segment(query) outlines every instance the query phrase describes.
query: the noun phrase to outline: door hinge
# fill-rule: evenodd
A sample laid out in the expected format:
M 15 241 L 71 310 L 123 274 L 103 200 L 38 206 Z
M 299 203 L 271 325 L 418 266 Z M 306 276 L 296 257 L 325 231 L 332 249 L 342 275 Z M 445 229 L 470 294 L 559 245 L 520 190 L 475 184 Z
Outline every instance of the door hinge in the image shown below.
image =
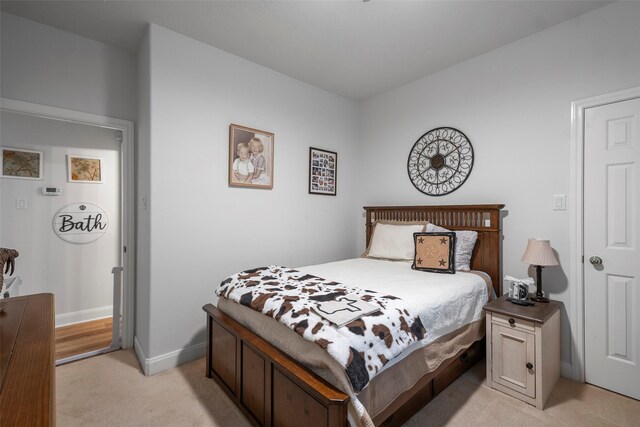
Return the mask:
M 125 245 L 123 248 L 123 252 L 126 253 L 127 252 L 127 248 Z
M 582 255 L 581 257 L 581 261 L 584 265 L 584 255 Z

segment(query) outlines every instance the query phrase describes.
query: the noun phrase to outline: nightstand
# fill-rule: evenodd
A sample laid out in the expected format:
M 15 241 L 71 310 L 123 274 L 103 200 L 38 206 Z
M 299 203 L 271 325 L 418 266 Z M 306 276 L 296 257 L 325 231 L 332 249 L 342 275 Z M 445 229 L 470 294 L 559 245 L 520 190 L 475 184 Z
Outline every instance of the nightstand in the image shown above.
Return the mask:
M 506 300 L 505 295 L 483 307 L 486 312 L 487 374 L 487 385 L 495 389 L 542 409 L 559 378 L 560 370 L 560 315 L 562 303 L 558 301 L 543 303 L 538 302 L 531 306 L 516 305 Z

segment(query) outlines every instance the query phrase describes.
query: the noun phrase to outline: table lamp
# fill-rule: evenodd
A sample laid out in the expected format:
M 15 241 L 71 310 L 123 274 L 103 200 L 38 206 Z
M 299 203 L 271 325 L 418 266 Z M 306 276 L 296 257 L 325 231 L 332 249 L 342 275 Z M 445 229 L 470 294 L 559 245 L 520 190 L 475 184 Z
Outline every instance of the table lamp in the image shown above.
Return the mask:
M 529 239 L 525 252 L 522 258 L 522 262 L 532 265 L 536 268 L 537 277 L 536 280 L 536 294 L 531 300 L 544 303 L 549 302 L 549 299 L 544 296 L 542 289 L 542 268 L 546 266 L 554 266 L 559 264 L 550 245 L 549 240 Z

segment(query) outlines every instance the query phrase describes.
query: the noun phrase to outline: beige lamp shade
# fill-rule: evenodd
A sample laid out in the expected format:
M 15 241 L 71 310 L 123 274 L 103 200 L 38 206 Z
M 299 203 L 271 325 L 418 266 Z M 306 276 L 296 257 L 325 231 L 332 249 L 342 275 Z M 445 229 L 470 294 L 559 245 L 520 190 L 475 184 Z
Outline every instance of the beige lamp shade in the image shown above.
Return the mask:
M 549 240 L 529 239 L 525 252 L 522 258 L 522 262 L 532 265 L 545 266 L 554 266 L 559 264 L 550 245 Z

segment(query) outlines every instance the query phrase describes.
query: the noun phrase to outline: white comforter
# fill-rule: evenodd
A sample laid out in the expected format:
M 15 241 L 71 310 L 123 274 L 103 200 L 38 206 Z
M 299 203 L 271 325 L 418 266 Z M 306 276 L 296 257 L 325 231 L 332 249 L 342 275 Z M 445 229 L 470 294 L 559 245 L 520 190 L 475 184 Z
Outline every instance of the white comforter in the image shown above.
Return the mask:
M 296 270 L 352 286 L 373 290 L 401 298 L 412 306 L 427 330 L 427 334 L 419 345 L 424 346 L 444 335 L 481 318 L 482 308 L 489 300 L 489 291 L 486 283 L 477 273 L 457 272 L 453 274 L 434 273 L 412 270 L 409 262 L 386 261 L 367 258 L 357 258 L 335 262 L 298 268 Z
M 401 298 L 412 306 L 415 314 L 419 316 L 427 332 L 424 339 L 411 345 L 383 367 L 379 373 L 388 369 L 420 347 L 424 347 L 441 337 L 463 326 L 482 318 L 482 307 L 488 302 L 490 289 L 486 282 L 479 274 L 486 274 L 478 272 L 473 273 L 459 272 L 455 274 L 441 274 L 411 270 L 411 263 L 385 261 L 366 258 L 357 258 L 324 264 L 295 268 L 302 272 L 356 287 L 373 290 Z M 319 364 L 324 358 L 313 351 L 322 352 L 320 348 L 297 347 L 278 332 L 273 332 L 268 324 L 261 319 L 257 319 L 253 315 L 262 316 L 251 310 L 234 310 L 235 303 L 224 304 L 228 313 L 235 313 L 236 318 L 244 319 L 245 324 L 251 324 L 254 331 L 281 349 L 285 349 L 295 358 L 315 367 L 327 368 L 332 371 L 342 390 L 347 391 L 351 398 L 348 416 L 351 425 L 362 426 L 373 426 L 370 416 L 356 394 L 349 392 L 345 376 L 344 381 L 340 382 L 340 370 L 333 371 L 329 362 L 323 365 Z M 391 387 L 399 392 L 376 393 L 367 400 L 378 409 L 371 415 L 377 414 L 399 393 L 412 387 L 411 375 Z M 301 354 L 302 349 L 311 350 Z M 227 300 L 221 299 L 222 304 Z M 426 362 L 424 369 L 428 368 Z

